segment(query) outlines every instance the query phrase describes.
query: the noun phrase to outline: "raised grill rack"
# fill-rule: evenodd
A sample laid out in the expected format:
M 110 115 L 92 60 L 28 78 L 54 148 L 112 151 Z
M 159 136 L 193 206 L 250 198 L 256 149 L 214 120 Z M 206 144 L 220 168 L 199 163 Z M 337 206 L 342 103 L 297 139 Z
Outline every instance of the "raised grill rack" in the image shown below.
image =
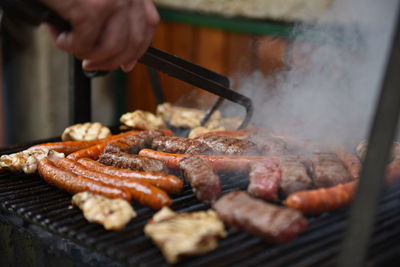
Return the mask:
M 151 209 L 138 205 L 134 205 L 138 215 L 124 229 L 114 232 L 104 230 L 100 225 L 88 223 L 84 218 L 80 210 L 70 204 L 71 196 L 65 192 L 47 184 L 37 175 L 2 173 L 0 177 L 0 214 L 11 214 L 22 219 L 26 222 L 39 226 L 44 232 L 49 232 L 57 239 L 66 239 L 79 246 L 88 249 L 89 253 L 104 255 L 116 264 L 124 266 L 163 266 L 167 265 L 160 251 L 143 232 L 143 228 L 147 221 L 154 213 Z M 342 209 L 335 212 L 327 213 L 315 218 L 309 218 L 309 226 L 307 231 L 291 242 L 281 245 L 271 245 L 259 238 L 243 232 L 234 232 L 230 230 L 227 238 L 220 240 L 218 247 L 215 251 L 201 256 L 185 258 L 178 266 L 254 266 L 258 265 L 279 266 L 330 266 L 335 265 L 343 236 L 348 210 Z M 368 255 L 368 263 L 374 266 L 381 266 L 393 263 L 400 259 L 398 252 L 400 248 L 400 212 L 400 185 L 395 185 L 386 192 L 380 206 Z M 172 209 L 178 212 L 186 212 L 206 209 L 210 207 L 198 201 L 187 184 L 179 196 L 174 197 Z M 222 177 L 224 193 L 239 188 L 244 189 L 247 185 L 246 178 L 238 176 L 227 175 Z M 22 150 L 33 144 L 28 144 L 24 146 L 15 146 L 10 149 L 1 151 L 0 154 L 7 154 Z M 98 266 L 97 262 L 92 266 Z

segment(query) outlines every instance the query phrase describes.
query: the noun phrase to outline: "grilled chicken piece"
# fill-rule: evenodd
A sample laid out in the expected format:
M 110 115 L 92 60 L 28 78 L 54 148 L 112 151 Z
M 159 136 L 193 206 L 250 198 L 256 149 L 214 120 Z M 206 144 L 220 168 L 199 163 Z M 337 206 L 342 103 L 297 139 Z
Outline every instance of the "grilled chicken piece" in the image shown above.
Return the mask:
M 175 127 L 185 127 L 192 128 L 200 126 L 200 123 L 205 114 L 205 112 L 201 110 L 197 109 L 181 107 L 177 106 L 173 106 L 169 103 L 164 103 L 157 106 L 157 115 L 162 117 L 164 121 L 171 125 Z M 215 111 L 209 120 L 215 120 L 220 119 L 221 115 L 219 111 Z
M 153 114 L 152 113 L 140 110 L 136 110 L 136 111 L 123 114 L 120 118 L 120 121 L 122 124 L 134 129 L 151 130 L 156 129 L 165 128 L 165 125 L 161 117 Z
M 299 211 L 287 208 L 280 207 L 251 197 L 246 193 L 242 191 L 233 191 L 220 198 L 213 206 L 216 211 L 225 224 L 237 229 L 245 231 L 261 237 L 271 242 L 278 243 L 283 243 L 291 240 L 307 229 L 307 221 Z
M 103 225 L 105 229 L 110 230 L 117 230 L 123 228 L 132 218 L 136 217 L 136 213 L 128 201 L 121 199 L 111 199 L 98 195 L 88 192 L 80 192 L 82 193 L 75 194 L 72 198 L 72 203 L 80 208 L 83 212 L 85 218 L 90 222 L 97 223 Z
M 14 172 L 23 172 L 28 174 L 36 172 L 38 162 L 42 159 L 48 157 L 50 160 L 58 158 L 64 158 L 64 153 L 59 153 L 55 151 L 44 148 L 36 148 L 34 149 L 29 149 L 16 153 L 8 155 L 4 155 L 0 157 L 0 170 L 8 170 Z
M 118 152 L 120 153 L 103 153 L 100 155 L 98 160 L 99 162 L 109 166 L 113 166 L 118 168 L 129 169 L 137 171 L 152 172 L 164 173 L 168 173 L 168 169 L 163 162 L 158 160 L 145 157 L 137 155 L 127 154 L 129 153 Z
M 183 256 L 190 255 L 197 255 L 206 253 L 216 248 L 218 238 L 225 237 L 226 234 L 223 223 L 219 219 L 216 213 L 212 210 L 178 214 L 165 207 L 154 215 L 152 220 L 145 226 L 144 231 L 161 250 L 168 263 L 173 264 L 177 263 Z
M 308 189 L 312 187 L 312 180 L 307 173 L 307 170 L 305 166 L 298 157 L 292 156 L 286 155 L 288 156 L 283 156 L 279 157 L 279 167 L 281 171 L 280 189 L 287 195 L 299 191 Z
M 267 201 L 278 201 L 278 194 L 279 186 L 281 179 L 281 172 L 279 168 L 273 163 L 269 163 L 257 162 L 250 165 L 249 179 L 249 183 L 247 191 L 248 191 L 250 195 L 263 199 Z
M 311 172 L 314 183 L 317 188 L 322 187 L 330 187 L 334 186 L 338 184 L 345 183 L 349 182 L 353 180 L 343 163 L 336 154 L 330 153 L 315 153 L 310 156 L 311 166 Z
M 112 135 L 112 134 L 109 128 L 97 122 L 93 123 L 87 122 L 89 123 L 82 123 L 73 125 L 66 128 L 63 133 L 61 137 L 62 141 L 72 141 L 89 140 L 93 140 L 107 137 Z
M 187 157 L 180 160 L 179 165 L 183 174 L 185 178 L 190 184 L 197 198 L 202 201 L 210 203 L 216 199 L 219 195 L 221 191 L 221 186 L 219 176 L 214 173 L 212 169 L 203 159 L 196 157 Z

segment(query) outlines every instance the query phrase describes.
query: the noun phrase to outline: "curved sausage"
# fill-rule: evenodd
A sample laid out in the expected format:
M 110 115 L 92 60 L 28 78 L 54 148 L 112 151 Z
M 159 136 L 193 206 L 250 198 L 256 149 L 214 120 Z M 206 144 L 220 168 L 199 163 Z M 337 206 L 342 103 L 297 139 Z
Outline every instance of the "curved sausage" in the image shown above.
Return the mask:
M 159 209 L 172 203 L 172 201 L 166 193 L 162 190 L 148 183 L 140 181 L 135 181 L 94 171 L 91 170 L 79 163 L 70 159 L 65 158 L 61 158 L 53 163 L 58 167 L 72 172 L 78 175 L 112 186 L 119 188 L 123 188 L 129 191 L 133 199 L 144 205 L 148 206 L 154 209 Z
M 350 203 L 354 196 L 357 186 L 357 182 L 351 182 L 349 183 L 336 185 L 336 186 L 328 188 L 323 188 L 312 190 L 300 191 L 289 195 L 284 202 L 286 206 L 300 211 L 305 214 L 317 214 L 334 210 L 342 207 Z
M 56 167 L 54 163 L 46 158 L 45 158 L 38 162 L 38 171 L 40 175 L 46 182 L 66 191 L 73 194 L 80 192 L 87 191 L 97 194 L 105 196 L 111 198 L 121 198 L 130 201 L 131 199 L 131 194 L 126 190 L 119 188 L 112 187 L 102 183 L 80 176 L 68 171 Z
M 136 171 L 108 166 L 101 163 L 88 158 L 83 158 L 78 160 L 78 162 L 89 169 L 91 169 L 103 173 L 120 177 L 122 178 L 131 179 L 134 181 L 143 181 L 153 185 L 162 189 L 169 193 L 176 193 L 180 192 L 183 186 L 183 181 L 177 177 L 173 175 L 157 173 L 145 172 Z
M 58 152 L 63 153 L 66 155 L 68 155 L 76 151 L 90 147 L 102 143 L 111 141 L 116 140 L 125 136 L 128 136 L 134 134 L 136 134 L 140 131 L 131 131 L 123 133 L 104 138 L 100 139 L 85 141 L 73 141 L 55 142 L 40 144 L 30 147 L 30 149 L 42 148 L 46 148 L 50 150 L 54 150 Z
M 277 163 L 278 158 L 273 156 L 243 156 L 221 155 L 197 155 L 175 154 L 161 152 L 149 149 L 142 149 L 138 155 L 150 158 L 159 160 L 165 163 L 165 164 L 169 169 L 177 171 L 179 170 L 179 163 L 181 159 L 191 156 L 195 156 L 201 158 L 210 164 L 214 171 L 218 173 L 225 172 L 248 172 L 252 162 L 267 162 Z
M 89 158 L 95 160 L 96 160 L 100 157 L 99 156 L 104 150 L 108 142 L 107 142 L 100 144 L 96 145 L 83 149 L 79 150 L 68 155 L 67 158 L 74 160 L 78 160 L 82 158 Z

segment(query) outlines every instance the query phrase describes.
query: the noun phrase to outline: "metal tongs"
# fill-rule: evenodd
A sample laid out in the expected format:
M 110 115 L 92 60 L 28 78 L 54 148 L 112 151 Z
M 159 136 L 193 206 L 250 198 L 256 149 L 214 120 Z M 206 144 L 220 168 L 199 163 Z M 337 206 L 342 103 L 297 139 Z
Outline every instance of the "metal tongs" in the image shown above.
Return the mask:
M 253 114 L 253 105 L 251 99 L 230 89 L 229 79 L 224 76 L 200 66 L 171 54 L 150 46 L 143 56 L 139 60 L 139 62 L 161 72 L 219 96 L 218 100 L 206 113 L 200 124 L 204 125 L 212 115 L 220 106 L 225 98 L 244 107 L 246 111 L 245 116 L 239 128 L 240 129 L 247 126 Z M 70 24 L 53 11 L 36 0 L 0 0 L 0 4 L 3 8 L 5 13 L 34 25 L 38 25 L 43 22 L 48 23 L 63 31 L 67 31 L 71 30 Z M 104 72 L 85 72 L 85 75 L 90 78 L 100 75 L 104 75 Z M 76 68 L 79 65 L 75 64 Z

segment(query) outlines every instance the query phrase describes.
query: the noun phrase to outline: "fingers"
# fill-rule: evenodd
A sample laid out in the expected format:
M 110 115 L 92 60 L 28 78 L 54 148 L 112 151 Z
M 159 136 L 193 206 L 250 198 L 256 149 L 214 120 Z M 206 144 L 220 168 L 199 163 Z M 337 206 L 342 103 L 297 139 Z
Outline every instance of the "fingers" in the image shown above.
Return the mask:
M 148 0 L 131 0 L 130 2 L 129 9 L 125 11 L 124 15 L 126 15 L 127 21 L 123 23 L 120 21 L 115 23 L 115 27 L 110 27 L 110 30 L 104 30 L 100 45 L 96 47 L 84 62 L 83 66 L 85 70 L 109 70 L 117 68 L 121 66 L 124 71 L 131 71 L 137 61 L 144 53 L 150 44 L 156 27 L 159 21 L 159 16 L 152 2 Z M 129 38 L 123 39 L 111 38 L 116 41 L 113 46 L 107 44 L 110 36 L 114 36 L 116 32 Z M 115 17 L 115 21 L 118 17 L 122 17 L 121 13 L 120 15 Z M 122 29 L 117 27 L 124 25 Z M 113 24 L 111 21 L 109 24 Z
M 68 32 L 62 32 L 53 28 L 50 31 L 56 46 L 70 53 L 83 60 L 83 67 L 87 70 L 110 70 L 115 69 L 121 66 L 124 71 L 130 71 L 146 50 L 150 43 L 159 19 L 157 11 L 152 0 L 65 0 L 61 1 L 57 0 L 42 0 L 71 24 L 72 30 Z

